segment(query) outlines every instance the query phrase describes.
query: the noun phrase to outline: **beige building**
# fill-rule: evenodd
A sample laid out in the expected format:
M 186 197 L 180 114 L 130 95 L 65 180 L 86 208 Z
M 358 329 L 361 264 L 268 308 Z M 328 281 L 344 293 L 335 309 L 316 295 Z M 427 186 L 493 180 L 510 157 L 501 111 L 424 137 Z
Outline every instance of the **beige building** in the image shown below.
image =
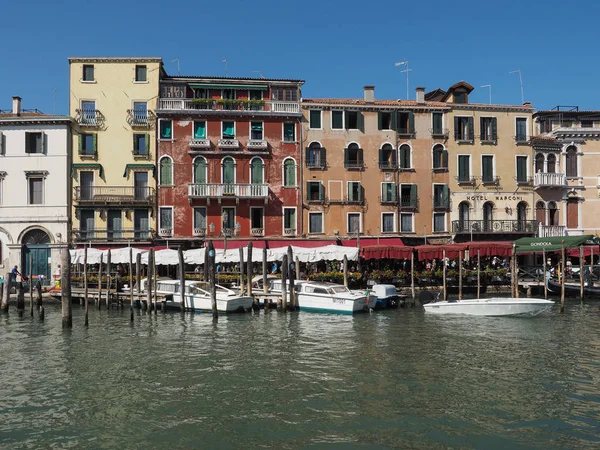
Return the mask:
M 439 89 L 426 95 L 427 100 L 444 102 L 450 109 L 448 115 L 449 137 L 447 145 L 451 201 L 450 208 L 451 232 L 455 241 L 482 240 L 511 240 L 527 236 L 534 236 L 537 231 L 534 213 L 534 191 L 530 142 L 533 110 L 527 102 L 524 106 L 469 103 L 469 95 L 474 89 L 468 83 L 458 82 L 446 91 Z
M 149 242 L 154 236 L 156 212 L 155 177 L 155 117 L 153 112 L 156 107 L 161 69 L 161 57 L 117 57 L 87 58 L 73 57 L 69 59 L 70 75 L 69 110 L 77 125 L 73 138 L 73 161 L 71 172 L 73 179 L 73 242 Z
M 600 111 L 581 111 L 576 107 L 559 107 L 553 110 L 539 111 L 534 114 L 536 136 L 532 140 L 534 172 L 534 184 L 536 192 L 535 215 L 540 224 L 539 229 L 540 236 L 559 236 L 589 234 L 598 234 L 600 227 L 598 219 L 600 212 Z

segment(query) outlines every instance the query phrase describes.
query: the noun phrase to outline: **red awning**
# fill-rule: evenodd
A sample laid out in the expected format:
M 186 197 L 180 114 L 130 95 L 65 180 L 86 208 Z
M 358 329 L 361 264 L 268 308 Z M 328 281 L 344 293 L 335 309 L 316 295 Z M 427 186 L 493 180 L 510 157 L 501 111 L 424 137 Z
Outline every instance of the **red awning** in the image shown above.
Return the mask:
M 467 247 L 467 243 L 453 243 L 455 244 L 437 245 L 424 245 L 415 247 L 418 253 L 418 261 L 437 259 L 443 259 L 443 251 L 445 250 L 447 258 L 453 259 L 459 257 L 459 250 L 464 252 Z
M 489 242 L 483 241 L 479 242 L 468 242 L 470 257 L 476 256 L 478 249 L 480 256 L 494 256 L 507 257 L 512 255 L 512 249 L 513 245 L 512 242 L 492 241 Z
M 376 259 L 410 259 L 414 247 L 386 245 L 370 245 L 372 246 L 361 247 L 360 254 L 365 260 Z
M 584 257 L 588 257 L 593 254 L 595 256 L 596 256 L 600 255 L 600 246 L 596 245 L 594 246 L 584 246 Z M 579 248 L 568 248 L 570 249 L 566 249 L 566 255 L 570 257 L 574 257 L 579 258 L 580 256 L 580 252 Z
M 361 248 L 371 246 L 381 246 L 385 245 L 394 246 L 404 246 L 404 245 L 400 237 L 388 237 L 386 238 L 360 238 L 360 242 L 357 242 L 357 239 L 347 239 L 341 240 L 341 245 L 348 247 L 357 247 L 359 244 Z
M 286 247 L 290 245 L 298 247 L 309 248 L 314 248 L 321 247 L 329 245 L 337 245 L 337 242 L 334 240 L 325 240 L 299 239 L 295 240 L 291 239 L 285 240 L 274 240 L 268 239 L 268 245 L 270 249 L 277 248 Z
M 227 249 L 236 249 L 240 247 L 247 247 L 248 243 L 252 242 L 254 248 L 264 248 L 266 240 L 240 239 L 227 239 Z M 224 239 L 213 239 L 212 241 L 215 249 L 224 249 Z M 208 246 L 208 240 L 205 245 Z

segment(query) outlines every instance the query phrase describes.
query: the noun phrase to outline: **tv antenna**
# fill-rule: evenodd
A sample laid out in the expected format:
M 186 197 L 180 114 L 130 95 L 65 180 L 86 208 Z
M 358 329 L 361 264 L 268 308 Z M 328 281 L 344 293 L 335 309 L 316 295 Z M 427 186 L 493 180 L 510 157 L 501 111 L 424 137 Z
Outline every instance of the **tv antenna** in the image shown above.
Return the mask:
M 260 78 L 263 79 L 265 78 L 260 70 L 254 70 L 251 72 L 256 73 L 258 73 Z
M 170 61 L 173 62 L 177 62 L 177 75 L 180 75 L 180 62 L 179 58 L 174 58 L 174 59 Z
M 404 66 L 405 66 L 405 69 L 400 71 L 400 73 L 406 73 L 406 97 L 407 101 L 409 98 L 409 72 L 413 70 L 411 69 L 410 69 L 408 64 L 408 60 L 403 61 L 394 63 L 395 67 Z
M 225 63 L 225 75 L 227 78 L 228 74 L 228 60 L 226 59 L 222 59 L 221 62 L 224 63 Z
M 54 88 L 52 89 L 53 93 L 53 115 L 57 114 L 56 113 L 56 88 Z
M 485 85 L 480 86 L 481 88 L 485 88 L 485 87 L 489 88 L 489 104 L 492 104 L 492 85 L 490 84 Z
M 521 93 L 522 103 L 522 104 L 526 103 L 524 101 L 524 93 L 523 88 L 522 75 L 520 69 L 516 69 L 516 70 L 509 72 L 509 74 L 518 73 L 519 77 Z

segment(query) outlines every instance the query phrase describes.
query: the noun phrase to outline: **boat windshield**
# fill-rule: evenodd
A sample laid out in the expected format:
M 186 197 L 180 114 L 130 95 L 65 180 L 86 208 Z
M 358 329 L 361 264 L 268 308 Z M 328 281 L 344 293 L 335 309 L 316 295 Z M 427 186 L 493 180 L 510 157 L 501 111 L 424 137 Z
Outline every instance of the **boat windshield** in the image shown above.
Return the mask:
M 343 293 L 349 292 L 349 290 L 347 287 L 343 286 L 336 286 L 328 289 L 328 291 L 330 294 Z

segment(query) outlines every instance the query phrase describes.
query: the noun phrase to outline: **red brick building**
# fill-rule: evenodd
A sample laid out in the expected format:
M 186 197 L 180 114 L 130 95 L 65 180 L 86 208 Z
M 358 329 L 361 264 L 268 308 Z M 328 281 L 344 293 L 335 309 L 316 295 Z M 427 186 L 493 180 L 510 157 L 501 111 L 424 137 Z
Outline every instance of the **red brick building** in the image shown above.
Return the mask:
M 158 208 L 158 221 L 159 238 L 176 241 L 195 240 L 213 237 L 241 238 L 294 237 L 299 234 L 301 217 L 301 181 L 300 158 L 302 131 L 300 103 L 302 80 L 170 76 L 162 75 L 157 114 Z

